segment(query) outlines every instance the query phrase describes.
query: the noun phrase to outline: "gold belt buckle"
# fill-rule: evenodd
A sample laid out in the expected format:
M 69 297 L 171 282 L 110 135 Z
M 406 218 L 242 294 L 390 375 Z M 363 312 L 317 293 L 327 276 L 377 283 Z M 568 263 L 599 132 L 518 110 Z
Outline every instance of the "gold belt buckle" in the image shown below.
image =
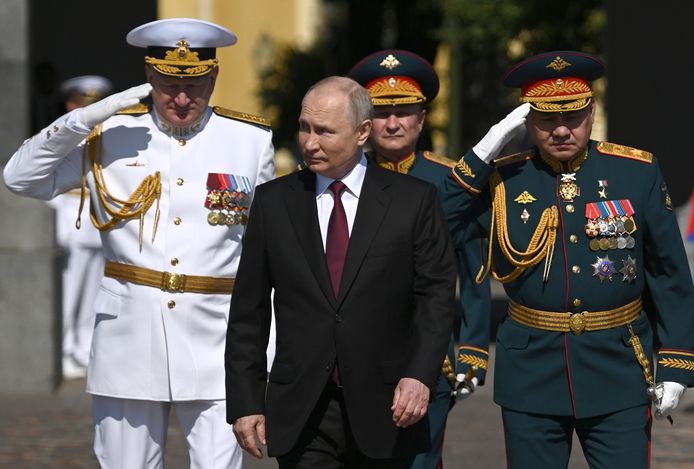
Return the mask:
M 184 289 L 186 278 L 185 274 L 178 274 L 165 271 L 163 274 L 161 290 L 173 292 L 184 292 Z
M 575 313 L 570 315 L 569 322 L 569 327 L 572 333 L 576 335 L 580 335 L 585 330 L 586 324 L 585 320 L 584 313 Z

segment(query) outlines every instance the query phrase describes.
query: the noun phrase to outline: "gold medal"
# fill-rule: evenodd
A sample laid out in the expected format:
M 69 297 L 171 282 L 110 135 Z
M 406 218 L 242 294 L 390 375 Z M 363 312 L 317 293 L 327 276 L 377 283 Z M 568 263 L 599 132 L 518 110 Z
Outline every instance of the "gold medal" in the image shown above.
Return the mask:
M 590 240 L 589 245 L 590 249 L 593 251 L 599 251 L 600 249 L 600 244 L 598 239 L 594 238 Z
M 608 238 L 601 238 L 599 241 L 599 246 L 601 250 L 605 251 L 610 249 L 610 243 Z
M 609 242 L 609 248 L 612 249 L 617 249 L 618 247 L 618 242 L 616 238 L 608 238 Z
M 218 212 L 213 211 L 208 214 L 207 219 L 209 224 L 211 225 L 215 225 L 219 224 L 219 216 Z

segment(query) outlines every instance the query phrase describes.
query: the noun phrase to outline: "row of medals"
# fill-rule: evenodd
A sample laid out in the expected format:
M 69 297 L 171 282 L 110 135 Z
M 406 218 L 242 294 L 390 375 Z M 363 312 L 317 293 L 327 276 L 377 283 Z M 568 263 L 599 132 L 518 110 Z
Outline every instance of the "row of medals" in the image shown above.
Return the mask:
M 589 246 L 592 251 L 604 251 L 612 249 L 632 249 L 635 245 L 635 241 L 631 234 L 636 230 L 636 226 L 633 217 L 623 216 L 621 217 L 611 217 L 588 220 L 585 226 L 585 233 L 590 239 Z
M 209 199 L 211 212 L 207 216 L 208 223 L 211 225 L 225 225 L 229 226 L 240 225 L 246 225 L 248 221 L 248 210 L 251 199 L 249 194 L 241 191 L 221 190 L 214 189 L 208 191 L 207 199 Z

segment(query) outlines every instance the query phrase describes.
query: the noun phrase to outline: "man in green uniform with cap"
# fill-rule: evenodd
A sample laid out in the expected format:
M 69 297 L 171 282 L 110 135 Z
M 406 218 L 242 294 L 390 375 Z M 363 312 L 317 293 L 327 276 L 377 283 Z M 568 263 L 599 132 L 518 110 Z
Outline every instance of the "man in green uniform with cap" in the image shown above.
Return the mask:
M 503 283 L 510 300 L 508 312 L 498 329 L 494 396 L 502 408 L 509 468 L 552 468 L 567 467 L 574 430 L 591 467 L 646 468 L 650 465 L 651 402 L 657 418 L 668 417 L 685 390 L 694 383 L 694 289 L 668 192 L 655 157 L 649 152 L 611 143 L 590 140 L 595 108 L 591 82 L 604 74 L 604 64 L 596 58 L 579 52 L 557 51 L 534 56 L 511 68 L 503 80 L 506 86 L 520 88 L 523 104 L 490 129 L 486 136 L 459 161 L 440 189 L 449 224 L 465 222 L 475 205 L 487 208 L 481 220 L 492 243 L 485 270 L 477 280 L 491 274 Z M 526 129 L 535 145 L 527 151 L 496 159 L 504 145 Z M 654 374 L 651 356 L 657 364 L 657 379 Z
M 439 79 L 431 64 L 420 56 L 408 51 L 391 49 L 376 52 L 366 57 L 353 67 L 349 75 L 370 91 L 375 110 L 370 142 L 374 151 L 370 154 L 371 164 L 377 163 L 384 168 L 413 176 L 434 184 L 440 184 L 455 164 L 447 158 L 416 149 L 427 112 L 426 108 L 438 94 Z M 412 467 L 418 469 L 441 468 L 444 433 L 448 413 L 455 401 L 469 396 L 478 384 L 483 384 L 487 367 L 491 301 L 489 282 L 476 283 L 471 273 L 478 271 L 482 262 L 483 242 L 476 224 L 471 224 L 468 228 L 458 231 L 453 239 L 457 257 L 460 277 L 460 297 L 463 311 L 459 331 L 452 331 L 452 340 L 444 362 L 436 394 L 428 408 L 431 442 L 431 451 L 417 455 Z

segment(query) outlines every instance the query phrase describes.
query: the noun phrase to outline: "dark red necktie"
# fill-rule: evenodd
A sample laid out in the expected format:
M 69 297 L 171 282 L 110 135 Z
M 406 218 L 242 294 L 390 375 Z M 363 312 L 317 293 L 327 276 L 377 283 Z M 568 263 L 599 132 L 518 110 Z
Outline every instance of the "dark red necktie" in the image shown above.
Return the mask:
M 336 180 L 328 186 L 334 196 L 334 206 L 329 219 L 326 241 L 326 258 L 332 285 L 335 297 L 338 298 L 341 279 L 345 261 L 349 240 L 349 232 L 346 214 L 341 199 L 342 194 L 347 187 L 344 183 Z

